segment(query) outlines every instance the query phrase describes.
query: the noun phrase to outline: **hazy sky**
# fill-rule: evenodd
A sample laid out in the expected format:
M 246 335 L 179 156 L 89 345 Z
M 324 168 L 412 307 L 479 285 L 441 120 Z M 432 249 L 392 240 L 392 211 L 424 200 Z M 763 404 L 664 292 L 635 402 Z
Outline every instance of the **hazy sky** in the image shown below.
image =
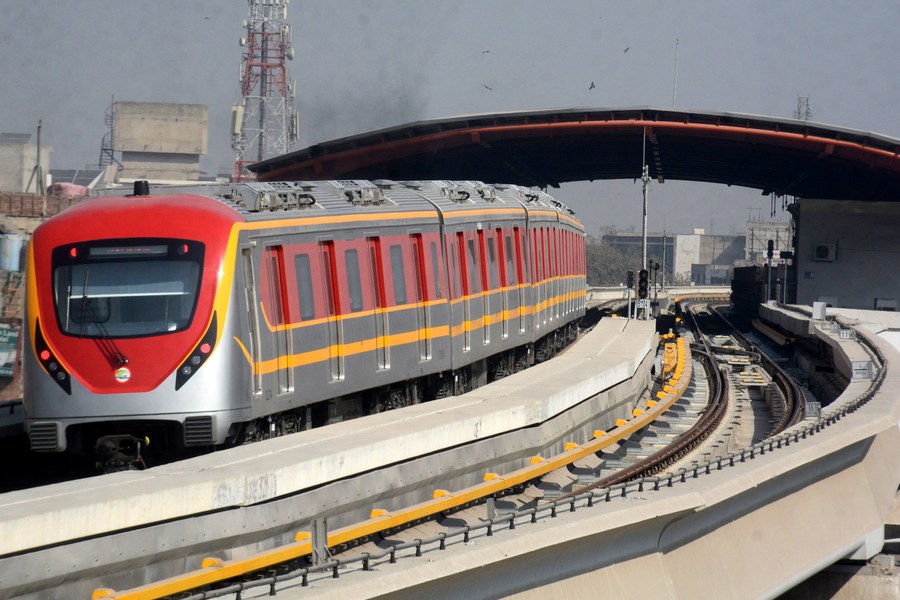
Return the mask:
M 672 106 L 675 68 L 675 38 L 679 38 L 676 107 L 791 117 L 799 96 L 809 96 L 814 121 L 900 138 L 900 1 L 864 1 L 743 1 L 457 0 L 295 0 L 288 5 L 296 59 L 288 66 L 297 83 L 302 135 L 296 149 L 330 139 L 420 120 L 476 113 L 579 107 Z M 209 106 L 209 155 L 201 159 L 201 168 L 209 174 L 231 170 L 234 159 L 229 133 L 231 105 L 240 100 L 241 21 L 248 16 L 247 0 L 0 0 L 0 131 L 34 133 L 38 119 L 43 119 L 42 142 L 53 146 L 52 168 L 77 168 L 96 164 L 105 127 L 104 112 L 111 100 L 198 103 Z M 669 181 L 650 190 L 650 229 L 686 232 L 697 226 L 718 233 L 742 232 L 747 216 L 768 218 L 770 201 L 755 190 Z M 608 225 L 641 229 L 641 185 L 630 181 L 568 184 L 550 193 L 574 208 L 593 234 Z M 776 219 L 783 219 L 779 201 Z

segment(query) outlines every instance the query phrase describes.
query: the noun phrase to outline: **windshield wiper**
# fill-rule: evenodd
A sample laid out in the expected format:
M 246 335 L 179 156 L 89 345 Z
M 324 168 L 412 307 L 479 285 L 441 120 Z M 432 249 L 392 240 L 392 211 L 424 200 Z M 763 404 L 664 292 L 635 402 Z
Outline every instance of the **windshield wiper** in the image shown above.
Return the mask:
M 100 347 L 102 352 L 110 359 L 117 362 L 120 367 L 129 363 L 128 359 L 121 351 L 113 339 L 108 333 L 101 321 L 98 317 L 90 303 L 90 299 L 86 294 L 89 272 L 86 268 L 81 299 L 82 304 L 81 309 L 80 335 L 84 337 L 84 321 L 85 313 L 88 313 L 99 334 L 95 339 Z

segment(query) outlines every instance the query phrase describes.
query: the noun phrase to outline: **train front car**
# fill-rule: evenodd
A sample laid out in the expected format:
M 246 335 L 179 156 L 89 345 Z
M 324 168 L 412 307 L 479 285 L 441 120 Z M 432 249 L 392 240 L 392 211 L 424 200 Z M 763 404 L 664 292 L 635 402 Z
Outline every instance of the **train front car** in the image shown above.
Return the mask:
M 139 458 L 139 448 L 149 443 L 149 451 L 179 452 L 186 446 L 220 443 L 235 411 L 240 412 L 241 402 L 230 397 L 246 387 L 242 373 L 228 370 L 230 346 L 222 343 L 228 328 L 228 307 L 233 298 L 235 226 L 243 217 L 224 203 L 192 195 L 136 196 L 92 199 L 69 209 L 36 228 L 29 248 L 25 319 L 27 349 L 24 353 L 26 430 L 33 451 L 94 454 L 111 461 Z

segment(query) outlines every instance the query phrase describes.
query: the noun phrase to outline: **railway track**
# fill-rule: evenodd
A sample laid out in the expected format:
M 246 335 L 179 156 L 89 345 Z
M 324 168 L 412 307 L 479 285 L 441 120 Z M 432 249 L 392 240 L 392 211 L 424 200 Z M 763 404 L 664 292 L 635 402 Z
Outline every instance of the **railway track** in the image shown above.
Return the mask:
M 432 500 L 393 513 L 374 508 L 368 521 L 328 532 L 324 522 L 309 523 L 311 532 L 298 534 L 293 543 L 247 559 L 224 561 L 211 557 L 203 561 L 199 570 L 142 588 L 117 593 L 107 589 L 98 589 L 95 598 L 207 598 L 241 594 L 242 598 L 254 597 L 251 590 L 306 584 L 331 578 L 353 569 L 366 570 L 398 558 L 467 543 L 478 537 L 555 517 L 557 512 L 614 500 L 634 490 L 659 489 L 685 479 L 689 467 L 680 466 L 699 450 L 721 423 L 728 407 L 728 387 L 708 345 L 688 341 L 705 337 L 696 332 L 680 339 L 679 362 L 642 399 L 632 418 L 610 431 L 595 431 L 593 439 L 567 445 L 562 456 L 533 457 L 529 466 L 514 473 L 486 473 L 482 484 L 466 490 L 434 490 Z
M 424 551 L 446 549 L 450 544 L 467 544 L 474 538 L 555 516 L 558 510 L 574 510 L 576 503 L 608 502 L 635 480 L 655 488 L 671 484 L 677 472 L 653 479 L 651 475 L 674 467 L 694 450 L 718 427 L 727 407 L 727 388 L 709 353 L 690 349 L 684 340 L 668 342 L 678 350 L 676 361 L 641 401 L 631 420 L 618 423 L 615 431 L 595 431 L 594 438 L 581 444 L 569 443 L 562 455 L 551 457 L 532 456 L 530 465 L 514 473 L 486 473 L 482 484 L 461 491 L 435 490 L 431 500 L 394 513 L 373 508 L 369 521 L 329 532 L 322 521 L 311 523 L 310 534 L 299 534 L 293 544 L 247 560 L 224 562 L 213 558 L 204 561 L 201 570 L 155 585 L 150 589 L 116 594 L 109 590 L 109 598 L 171 597 L 176 598 L 208 598 L 240 594 L 242 598 L 253 597 L 250 591 L 265 588 L 272 594 L 281 586 L 307 585 L 312 581 L 337 577 L 349 568 L 365 571 L 405 555 L 421 556 Z M 99 590 L 96 598 L 107 597 Z
M 768 435 L 773 436 L 801 422 L 805 414 L 805 399 L 798 384 L 773 360 L 738 329 L 724 314 L 724 309 L 727 303 L 706 303 L 711 320 L 718 321 L 720 325 L 707 324 L 707 338 L 712 333 L 724 331 L 735 341 L 737 347 L 721 347 L 717 350 L 730 355 L 750 357 L 759 363 L 760 367 L 765 371 L 777 387 L 781 400 L 775 407 L 775 411 L 778 415 Z
M 560 513 L 606 503 L 634 494 L 657 490 L 748 460 L 754 456 L 802 440 L 868 400 L 869 394 L 841 412 L 787 433 L 782 429 L 802 420 L 803 401 L 795 386 L 783 384 L 791 379 L 772 368 L 771 380 L 781 391 L 781 409 L 773 409 L 772 427 L 767 439 L 714 460 L 686 467 L 673 459 L 690 457 L 690 452 L 671 444 L 654 454 L 653 460 L 641 460 L 607 478 L 602 467 L 612 467 L 612 461 L 604 460 L 605 453 L 628 457 L 631 440 L 622 436 L 609 448 L 598 449 L 586 444 L 567 448 L 567 453 L 580 453 L 577 458 L 558 468 L 548 468 L 564 457 L 534 458 L 534 465 L 548 464 L 544 473 L 526 472 L 502 475 L 488 474 L 479 490 L 450 491 L 437 489 L 432 500 L 402 512 L 390 513 L 375 510 L 367 524 L 333 532 L 321 530 L 310 535 L 299 535 L 293 548 L 279 549 L 285 559 L 250 571 L 247 564 L 223 563 L 214 559 L 204 564 L 208 573 L 193 573 L 198 587 L 168 596 L 180 598 L 208 598 L 238 595 L 242 598 L 259 597 L 309 585 L 323 590 L 328 581 L 353 573 L 382 569 L 404 557 L 420 557 L 430 552 L 476 543 L 478 538 L 557 517 Z M 710 399 L 707 407 L 698 411 L 698 421 L 721 424 L 722 416 L 716 417 L 717 407 L 729 405 L 723 398 L 728 361 L 715 364 L 715 356 L 731 356 L 736 365 L 746 356 L 772 366 L 753 345 L 740 347 L 740 335 L 733 335 L 734 343 L 722 343 L 722 332 L 710 333 L 708 320 L 706 334 L 698 329 L 693 334 L 699 342 L 688 345 L 692 368 L 681 365 L 686 373 L 694 370 L 693 365 L 704 365 L 713 376 L 705 393 L 695 380 L 680 386 L 678 402 L 688 394 L 706 393 Z M 218 570 L 220 574 L 242 568 L 246 572 L 209 581 L 209 570 Z M 688 446 L 701 435 L 694 431 L 678 438 Z M 707 310 L 707 319 L 719 319 L 714 310 Z M 631 433 L 646 432 L 651 428 L 643 425 Z M 155 597 L 123 594 L 110 597 Z M 597 440 L 609 435 L 605 432 L 598 432 Z M 586 483 L 586 473 L 595 479 Z M 715 424 L 706 428 L 715 431 Z

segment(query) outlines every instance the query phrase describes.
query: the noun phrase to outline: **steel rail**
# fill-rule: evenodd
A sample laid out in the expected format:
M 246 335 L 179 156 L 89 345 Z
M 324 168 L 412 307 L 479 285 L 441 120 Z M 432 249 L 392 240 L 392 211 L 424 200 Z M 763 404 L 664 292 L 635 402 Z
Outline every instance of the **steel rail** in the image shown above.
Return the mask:
M 803 421 L 806 412 L 805 397 L 796 381 L 745 336 L 716 308 L 711 307 L 711 311 L 734 331 L 734 336 L 740 344 L 758 356 L 764 370 L 768 373 L 781 392 L 784 402 L 784 407 L 780 419 L 775 423 L 770 431 L 769 436 L 775 435 L 796 424 Z
M 226 587 L 205 591 L 187 597 L 179 596 L 184 600 L 200 600 L 232 594 L 262 586 L 270 586 L 269 595 L 274 596 L 276 583 L 302 578 L 302 586 L 308 586 L 308 577 L 319 574 L 337 580 L 340 576 L 340 568 L 360 564 L 363 571 L 371 570 L 374 561 L 388 557 L 391 563 L 396 562 L 398 551 L 415 548 L 415 556 L 422 556 L 424 546 L 437 544 L 439 550 L 444 550 L 451 539 L 462 537 L 464 542 L 468 541 L 471 534 L 484 529 L 491 536 L 492 528 L 504 524 L 511 530 L 516 529 L 517 519 L 529 519 L 531 523 L 537 522 L 538 515 L 556 517 L 560 508 L 573 512 L 579 507 L 593 507 L 596 502 L 607 503 L 618 498 L 627 498 L 630 494 L 671 488 L 677 482 L 683 483 L 728 468 L 737 467 L 759 456 L 806 440 L 867 404 L 880 389 L 888 367 L 887 360 L 875 343 L 864 334 L 859 334 L 859 342 L 870 349 L 875 357 L 878 368 L 869 388 L 858 396 L 843 403 L 833 411 L 824 414 L 818 419 L 761 441 L 723 457 L 719 457 L 658 477 L 650 477 L 613 485 L 603 489 L 588 492 L 563 500 L 557 499 L 519 511 L 504 513 L 486 522 L 440 533 L 429 538 L 416 539 L 376 553 L 364 553 L 351 557 L 332 560 L 316 566 L 308 566 L 289 573 L 280 573 L 271 570 L 258 579 L 231 584 Z
M 580 460 L 628 437 L 647 426 L 662 414 L 681 397 L 691 378 L 690 351 L 682 339 L 677 342 L 679 349 L 675 369 L 662 397 L 645 411 L 635 411 L 632 419 L 620 422 L 609 432 L 596 430 L 592 440 L 583 444 L 567 443 L 565 452 L 550 458 L 535 456 L 530 458 L 530 465 L 505 475 L 486 473 L 482 483 L 460 491 L 434 490 L 432 499 L 398 511 L 390 512 L 374 508 L 369 520 L 329 532 L 326 544 L 328 548 L 343 547 L 388 531 L 406 527 L 424 520 L 484 501 L 490 497 L 499 497 L 542 476 Z M 295 537 L 295 542 L 248 558 L 225 561 L 215 558 L 203 559 L 200 569 L 128 590 L 118 591 L 107 588 L 98 588 L 92 596 L 92 600 L 147 600 L 169 597 L 206 587 L 224 585 L 241 577 L 270 573 L 281 565 L 307 559 L 313 552 L 311 536 L 308 532 L 298 532 Z
M 888 361 L 875 342 L 859 331 L 859 342 L 871 350 L 879 368 L 869 387 L 858 396 L 843 403 L 832 412 L 825 413 L 817 420 L 760 441 L 747 448 L 657 477 L 649 477 L 612 485 L 604 489 L 585 492 L 564 500 L 560 498 L 522 510 L 502 514 L 481 524 L 440 533 L 430 538 L 417 539 L 385 550 L 380 553 L 363 553 L 357 556 L 330 561 L 320 565 L 307 567 L 288 574 L 278 574 L 190 596 L 182 600 L 197 600 L 218 597 L 265 585 L 270 586 L 270 595 L 275 595 L 275 583 L 302 578 L 302 586 L 307 586 L 310 575 L 331 573 L 332 580 L 340 577 L 339 568 L 359 563 L 364 571 L 371 570 L 371 563 L 381 558 L 389 557 L 391 563 L 396 562 L 398 551 L 415 547 L 415 556 L 422 556 L 422 547 L 431 544 L 439 544 L 438 550 L 445 550 L 448 540 L 462 536 L 466 543 L 472 533 L 479 530 L 487 530 L 486 535 L 492 535 L 492 526 L 506 524 L 509 530 L 516 530 L 516 519 L 527 518 L 535 524 L 539 515 L 557 517 L 560 508 L 573 512 L 579 507 L 591 508 L 597 502 L 608 503 L 617 498 L 627 498 L 629 494 L 671 488 L 677 482 L 682 483 L 729 468 L 737 467 L 757 457 L 804 441 L 856 411 L 869 402 L 880 389 L 888 368 Z

